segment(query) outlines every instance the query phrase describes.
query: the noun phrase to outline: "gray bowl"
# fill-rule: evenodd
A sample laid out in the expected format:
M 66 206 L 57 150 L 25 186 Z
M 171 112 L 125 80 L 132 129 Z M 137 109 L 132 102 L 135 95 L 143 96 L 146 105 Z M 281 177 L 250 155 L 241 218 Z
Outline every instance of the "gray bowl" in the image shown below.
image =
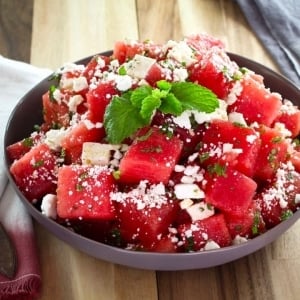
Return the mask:
M 38 222 L 53 234 L 70 245 L 90 255 L 110 262 L 132 267 L 137 268 L 153 270 L 181 270 L 198 269 L 216 266 L 230 262 L 252 253 L 262 248 L 275 240 L 296 222 L 300 216 L 300 210 L 296 211 L 292 217 L 263 234 L 245 243 L 214 250 L 190 253 L 157 253 L 126 250 L 107 245 L 82 236 L 74 232 L 46 217 L 25 198 L 18 188 L 9 172 L 10 162 L 6 153 L 5 158 L 6 170 L 11 183 L 28 211 Z M 41 97 L 48 88 L 52 84 L 49 78 L 45 78 L 24 96 L 19 102 L 13 111 L 9 119 L 6 129 L 4 143 L 5 148 L 9 145 L 29 135 L 32 131 L 34 125 L 42 123 L 42 104 Z M 275 92 L 279 93 L 284 97 L 293 101 L 296 105 L 300 106 L 300 90 L 293 84 L 289 80 L 260 64 L 235 54 L 228 53 L 232 60 L 236 61 L 239 66 L 248 68 L 264 76 L 266 86 Z M 75 63 L 86 64 L 92 57 L 88 57 Z M 106 52 L 102 55 L 110 55 L 112 52 Z

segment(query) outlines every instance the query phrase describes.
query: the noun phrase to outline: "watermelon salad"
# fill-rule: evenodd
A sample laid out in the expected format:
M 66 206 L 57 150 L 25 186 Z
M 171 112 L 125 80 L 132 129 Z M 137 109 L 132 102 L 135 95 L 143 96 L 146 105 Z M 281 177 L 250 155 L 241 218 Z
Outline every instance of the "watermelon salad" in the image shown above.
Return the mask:
M 30 202 L 46 216 L 88 238 L 117 247 L 134 250 L 160 252 L 188 252 L 215 249 L 245 242 L 258 236 L 292 216 L 300 204 L 300 154 L 298 138 L 300 127 L 300 112 L 290 99 L 284 99 L 264 85 L 264 77 L 230 60 L 222 40 L 203 34 L 186 37 L 180 41 L 169 41 L 164 44 L 128 40 L 117 42 L 110 56 L 96 55 L 85 65 L 77 64 L 66 64 L 52 75 L 50 88 L 41 98 L 43 106 L 43 123 L 35 127 L 29 136 L 7 147 L 7 154 L 11 162 L 10 171 L 19 189 Z

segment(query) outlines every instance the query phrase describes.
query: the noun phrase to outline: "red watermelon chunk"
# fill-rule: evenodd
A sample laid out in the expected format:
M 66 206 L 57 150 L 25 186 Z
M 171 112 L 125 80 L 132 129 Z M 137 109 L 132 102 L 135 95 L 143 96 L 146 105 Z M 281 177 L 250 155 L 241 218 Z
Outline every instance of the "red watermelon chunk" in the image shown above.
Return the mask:
M 134 243 L 145 249 L 149 250 L 156 247 L 157 243 L 160 243 L 161 238 L 168 233 L 168 229 L 175 220 L 179 207 L 178 202 L 169 198 L 165 191 L 164 185 L 161 183 L 157 185 L 149 185 L 147 181 L 142 181 L 137 187 L 132 189 L 125 193 L 119 192 L 112 195 L 112 199 L 116 201 L 117 205 L 117 211 L 121 236 L 124 241 L 128 243 Z
M 164 52 L 162 47 L 163 46 L 158 44 L 154 44 L 148 41 L 143 42 L 133 41 L 129 41 L 127 42 L 123 41 L 119 41 L 115 43 L 113 51 L 113 57 L 115 57 L 121 63 L 123 63 L 131 59 L 137 54 L 143 55 L 149 57 L 157 59 L 159 59 L 163 58 Z
M 226 53 L 223 49 L 215 49 L 202 57 L 200 61 L 192 65 L 189 69 L 189 79 L 193 82 L 197 82 L 197 83 L 206 87 L 213 91 L 220 99 L 225 99 L 229 92 L 232 85 L 233 80 L 231 78 L 238 69 L 238 68 L 229 58 Z
M 56 100 L 51 98 L 53 97 L 51 95 L 50 97 L 50 92 L 46 92 L 42 97 L 43 101 L 43 115 L 45 123 L 49 128 L 58 127 L 63 127 L 68 126 L 68 125 L 70 121 L 69 109 L 66 103 L 60 103 Z
M 184 246 L 185 251 L 189 252 L 194 251 L 198 251 L 202 249 L 207 249 L 205 250 L 213 249 L 221 247 L 225 247 L 231 245 L 232 240 L 223 214 L 217 214 L 208 218 L 201 220 L 196 221 L 192 223 L 179 226 L 178 231 Z
M 208 182 L 205 188 L 205 198 L 206 202 L 221 210 L 223 212 L 232 214 L 236 213 L 245 212 L 250 205 L 253 199 L 257 186 L 256 182 L 249 177 L 236 170 L 224 167 L 222 173 L 220 173 L 220 165 L 214 165 L 213 168 L 209 168 L 210 175 L 208 175 Z
M 76 219 L 89 221 L 102 220 L 111 220 L 115 218 L 115 214 L 114 205 L 110 198 L 110 193 L 115 190 L 115 186 L 114 179 L 110 171 L 106 168 L 98 166 L 69 165 L 71 166 L 64 166 L 59 169 L 58 176 L 57 203 L 57 213 L 60 218 L 72 220 Z
M 110 61 L 110 57 L 101 55 L 97 55 L 93 57 L 86 66 L 85 69 L 82 74 L 87 80 L 88 83 L 90 83 L 95 74 L 96 71 L 104 71 L 108 69 L 108 66 Z
M 277 171 L 275 177 L 260 193 L 256 195 L 255 200 L 257 204 L 260 208 L 263 219 L 266 224 L 267 228 L 271 228 L 292 216 L 293 212 L 299 207 L 300 181 L 300 174 L 294 170 L 293 166 L 289 164 L 282 164 L 280 168 Z
M 292 139 L 298 136 L 300 132 L 300 112 L 298 109 L 297 111 L 291 112 L 281 112 L 274 122 L 275 124 L 278 122 L 284 124 L 286 129 L 290 131 Z
M 46 194 L 51 193 L 55 193 L 56 185 L 57 158 L 46 144 L 40 144 L 32 148 L 18 160 L 13 163 L 10 168 L 10 171 L 14 178 L 17 185 L 28 200 L 33 201 L 38 200 Z
M 67 163 L 75 163 L 80 161 L 82 152 L 82 147 L 84 142 L 99 142 L 104 136 L 104 128 L 102 127 L 102 123 L 93 123 L 87 120 L 81 122 L 72 128 L 66 135 L 61 142 L 61 146 L 65 151 L 65 159 Z
M 260 145 L 260 140 L 254 129 L 229 122 L 230 121 L 215 120 L 209 124 L 209 127 L 205 130 L 200 144 L 201 146 L 199 152 L 200 158 L 200 162 L 205 166 L 217 163 L 225 164 L 234 168 L 250 177 L 254 174 L 254 168 Z
M 152 86 L 156 86 L 156 82 L 165 78 L 165 76 L 162 69 L 156 61 L 150 68 L 145 78 L 146 81 Z
M 242 79 L 240 83 L 242 87 L 242 92 L 238 95 L 236 100 L 229 108 L 230 112 L 234 111 L 237 112 L 242 113 L 248 125 L 256 122 L 259 124 L 263 124 L 267 126 L 271 126 L 275 119 L 278 115 L 282 104 L 281 100 L 281 96 L 279 94 L 270 92 L 262 83 L 251 76 L 247 76 Z
M 119 166 L 120 174 L 120 182 L 129 184 L 132 183 L 138 183 L 142 180 L 147 180 L 151 183 L 158 183 L 160 182 L 167 183 L 174 168 L 174 167 L 178 160 L 182 149 L 182 142 L 176 137 L 169 137 L 160 131 L 157 127 L 143 128 L 138 134 L 133 143 L 132 143 L 122 159 Z
M 98 84 L 96 88 L 92 89 L 86 94 L 88 109 L 88 113 L 87 118 L 93 122 L 95 123 L 99 122 L 103 122 L 104 114 L 106 107 L 109 103 L 113 97 L 113 96 L 118 94 L 118 93 L 112 82 L 106 82 Z
M 233 240 L 237 236 L 243 236 L 241 237 L 251 238 L 255 236 L 264 232 L 265 230 L 265 224 L 262 218 L 260 210 L 255 204 L 256 203 L 252 202 L 249 207 L 244 211 L 236 213 L 228 213 L 224 214 L 229 231 Z
M 261 142 L 261 146 L 259 150 L 255 166 L 255 170 L 254 177 L 263 180 L 267 180 L 272 178 L 281 163 L 287 161 L 288 151 L 288 144 L 287 140 L 283 137 L 279 131 L 273 128 L 270 128 L 266 126 L 261 126 L 259 130 Z
M 193 35 L 189 36 L 185 39 L 187 44 L 191 47 L 196 50 L 196 55 L 201 59 L 203 55 L 204 55 L 212 49 L 212 48 L 225 49 L 225 46 L 223 42 L 219 39 L 213 37 L 206 34 L 195 34 L 197 35 Z
M 33 132 L 30 137 L 25 138 L 22 140 L 14 143 L 8 146 L 7 147 L 6 149 L 9 159 L 12 161 L 19 159 L 26 153 L 34 146 L 38 144 L 40 139 L 41 139 L 41 135 L 36 132 Z

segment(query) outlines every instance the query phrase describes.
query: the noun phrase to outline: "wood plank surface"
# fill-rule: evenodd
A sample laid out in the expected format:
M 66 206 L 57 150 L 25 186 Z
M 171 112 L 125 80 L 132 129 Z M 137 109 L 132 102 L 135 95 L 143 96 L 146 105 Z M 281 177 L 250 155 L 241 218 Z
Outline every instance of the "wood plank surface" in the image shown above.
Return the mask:
M 19 0 L 1 0 L 0 54 L 13 58 L 28 61 L 30 48 L 30 62 L 35 65 L 55 69 L 66 62 L 73 61 L 95 53 L 111 49 L 115 41 L 129 38 L 150 39 L 157 42 L 164 42 L 170 39 L 176 40 L 193 33 L 205 32 L 220 38 L 226 43 L 228 50 L 255 60 L 277 71 L 277 67 L 251 30 L 236 3 L 230 0 L 102 0 L 33 0 L 25 0 L 28 5 L 18 6 Z M 178 271 L 146 271 L 116 265 L 93 258 L 71 247 L 58 239 L 39 225 L 35 223 L 44 286 L 39 300 L 62 299 L 139 300 L 226 299 L 299 300 L 300 288 L 298 283 L 300 279 L 300 221 L 276 241 L 253 254 L 222 266 L 200 270 Z M 15 25 L 13 10 L 18 15 L 26 15 L 23 21 L 26 39 L 19 33 L 22 27 L 11 28 Z M 33 10 L 32 43 L 27 42 L 31 36 L 31 24 Z M 13 42 L 8 36 L 15 35 Z M 21 48 L 28 49 L 22 53 Z

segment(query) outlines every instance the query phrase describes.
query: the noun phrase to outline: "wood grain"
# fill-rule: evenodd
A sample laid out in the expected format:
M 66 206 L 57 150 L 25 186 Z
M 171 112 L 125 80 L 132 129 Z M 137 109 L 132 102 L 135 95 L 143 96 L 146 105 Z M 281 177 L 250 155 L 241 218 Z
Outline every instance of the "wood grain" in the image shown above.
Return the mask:
M 115 41 L 127 38 L 134 39 L 138 38 L 136 9 L 134 0 L 123 1 L 111 0 L 113 1 L 97 0 L 77 0 L 75 6 L 73 0 L 54 0 L 50 1 L 36 0 L 34 3 L 34 12 L 31 55 L 31 63 L 38 66 L 43 66 L 55 69 L 59 67 L 66 62 L 76 61 L 81 58 L 103 51 L 111 49 Z
M 32 20 L 33 0 L 25 0 L 21 1 L 15 0 L 0 0 L 0 55 L 13 59 L 20 60 L 26 62 L 30 61 L 31 36 L 32 28 Z
M 28 33 L 31 29 L 30 21 L 31 9 L 25 5 L 14 6 L 20 1 L 1 1 L 0 53 L 12 58 L 24 55 L 24 59 L 29 59 L 29 54 L 21 50 L 26 48 L 31 49 L 31 64 L 54 69 L 69 61 L 73 61 L 92 54 L 112 48 L 115 41 L 127 38 L 151 39 L 156 42 L 164 42 L 170 39 L 176 40 L 193 33 L 205 32 L 220 38 L 225 42 L 229 51 L 251 58 L 277 71 L 276 65 L 253 33 L 235 2 L 230 0 L 135 0 L 80 0 L 76 1 L 68 0 L 34 0 L 32 43 L 28 41 Z M 71 247 L 58 239 L 39 225 L 35 223 L 43 280 L 42 300 L 63 299 L 72 299 L 77 300 L 86 299 L 139 300 L 178 300 L 187 299 L 216 300 L 220 299 L 263 300 L 299 299 L 300 287 L 298 283 L 300 279 L 300 220 L 293 227 L 273 243 L 253 254 L 222 266 L 200 270 L 159 272 L 139 270 L 116 265 L 91 257 Z M 22 15 L 24 26 L 17 27 L 14 15 Z M 7 36 L 11 34 L 17 37 L 12 40 Z M 27 38 L 22 38 L 22 30 Z

